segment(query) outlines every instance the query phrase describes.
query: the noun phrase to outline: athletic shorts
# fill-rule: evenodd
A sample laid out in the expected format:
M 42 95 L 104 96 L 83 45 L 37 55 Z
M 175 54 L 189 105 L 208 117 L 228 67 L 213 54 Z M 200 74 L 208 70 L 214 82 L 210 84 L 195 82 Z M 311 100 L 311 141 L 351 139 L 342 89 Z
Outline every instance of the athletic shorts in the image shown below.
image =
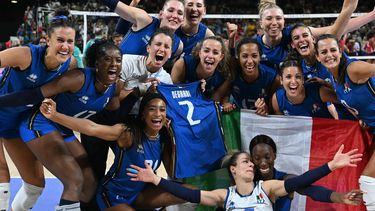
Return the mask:
M 26 113 L 30 111 L 25 111 L 24 109 L 20 110 L 13 108 L 0 108 L 0 126 L 1 124 L 0 131 L 0 137 L 7 138 L 7 139 L 16 138 L 20 137 L 19 131 L 19 127 L 23 118 L 26 114 Z
M 61 134 L 64 140 L 64 142 L 70 142 L 76 139 L 72 130 L 64 130 L 57 124 L 51 121 L 46 118 L 38 111 L 34 112 L 33 111 L 30 115 L 23 119 L 19 128 L 19 132 L 22 139 L 25 143 L 41 137 L 50 133 L 54 131 L 59 131 Z
M 107 189 L 101 185 L 97 188 L 96 197 L 97 204 L 101 210 L 121 204 L 126 204 L 130 206 L 134 202 L 138 195 L 139 194 L 134 194 L 134 195 L 130 197 L 126 197 L 122 195 L 117 194 Z

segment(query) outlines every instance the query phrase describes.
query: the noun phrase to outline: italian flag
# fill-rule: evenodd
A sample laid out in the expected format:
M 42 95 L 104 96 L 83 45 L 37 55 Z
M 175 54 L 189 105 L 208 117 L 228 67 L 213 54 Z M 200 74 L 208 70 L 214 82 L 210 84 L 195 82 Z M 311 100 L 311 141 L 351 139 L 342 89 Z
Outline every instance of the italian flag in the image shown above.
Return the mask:
M 342 169 L 336 170 L 327 176 L 316 182 L 315 185 L 320 185 L 341 192 L 346 192 L 352 189 L 359 189 L 358 183 L 358 179 L 369 158 L 370 153 L 371 135 L 360 128 L 357 121 L 336 120 L 315 118 L 288 116 L 276 116 L 262 117 L 249 110 L 242 110 L 223 115 L 223 124 L 228 151 L 241 149 L 248 151 L 248 147 L 251 139 L 256 135 L 263 134 L 270 136 L 277 143 L 277 157 L 275 166 L 278 170 L 297 175 L 301 174 L 308 170 L 319 166 L 331 160 L 341 144 L 345 145 L 344 153 L 357 147 L 364 155 L 363 160 L 359 164 L 357 168 L 347 167 Z M 353 211 L 366 210 L 364 206 L 353 206 L 331 203 L 321 203 L 295 193 L 291 210 L 296 210 L 300 211 L 307 210 L 332 211 L 332 210 L 343 211 Z M 224 181 L 227 176 L 225 171 L 221 170 L 201 177 L 190 178 L 190 182 L 199 187 L 205 189 L 223 188 L 229 185 L 228 180 Z M 209 210 L 211 209 L 201 207 L 200 210 Z

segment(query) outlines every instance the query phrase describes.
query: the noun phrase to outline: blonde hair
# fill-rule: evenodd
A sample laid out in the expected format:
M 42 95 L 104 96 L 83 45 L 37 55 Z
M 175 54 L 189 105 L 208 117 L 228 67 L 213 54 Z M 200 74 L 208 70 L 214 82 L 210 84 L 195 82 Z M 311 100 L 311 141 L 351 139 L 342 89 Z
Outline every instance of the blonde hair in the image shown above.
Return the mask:
M 260 0 L 259 5 L 258 3 L 258 7 L 260 19 L 262 19 L 263 14 L 265 10 L 271 9 L 273 8 L 280 9 L 283 15 L 283 10 L 276 4 L 276 0 Z

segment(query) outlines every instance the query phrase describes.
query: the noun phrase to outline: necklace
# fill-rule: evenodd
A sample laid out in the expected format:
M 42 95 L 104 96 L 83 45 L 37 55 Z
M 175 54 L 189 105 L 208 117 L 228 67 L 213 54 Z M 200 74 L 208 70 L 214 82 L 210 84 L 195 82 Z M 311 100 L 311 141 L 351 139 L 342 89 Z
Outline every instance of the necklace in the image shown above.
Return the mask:
M 160 138 L 160 134 L 158 132 L 156 135 L 152 135 L 148 134 L 145 130 L 144 132 L 145 134 L 149 140 L 156 140 Z

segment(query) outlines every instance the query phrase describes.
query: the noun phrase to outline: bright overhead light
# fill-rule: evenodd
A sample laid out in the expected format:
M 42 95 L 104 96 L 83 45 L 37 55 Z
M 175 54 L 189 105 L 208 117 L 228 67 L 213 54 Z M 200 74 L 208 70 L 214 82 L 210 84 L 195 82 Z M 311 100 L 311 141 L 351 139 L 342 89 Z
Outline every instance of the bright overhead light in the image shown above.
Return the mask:
M 11 3 L 18 3 L 17 0 L 11 0 Z

